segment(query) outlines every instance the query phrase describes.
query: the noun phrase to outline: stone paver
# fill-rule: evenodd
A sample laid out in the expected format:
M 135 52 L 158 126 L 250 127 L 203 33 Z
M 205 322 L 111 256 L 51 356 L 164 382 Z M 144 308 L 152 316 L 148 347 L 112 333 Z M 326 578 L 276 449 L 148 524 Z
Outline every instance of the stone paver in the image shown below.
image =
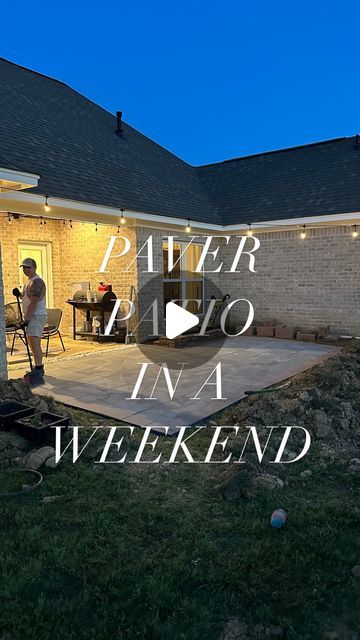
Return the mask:
M 140 399 L 130 399 L 140 368 L 140 363 L 146 360 L 135 344 L 120 350 L 89 354 L 85 357 L 61 362 L 47 366 L 46 385 L 35 390 L 40 394 L 50 394 L 63 403 L 85 409 L 139 426 L 152 426 L 169 425 L 172 433 L 179 426 L 196 424 L 217 411 L 245 397 L 245 391 L 275 384 L 312 366 L 338 352 L 336 347 L 291 341 L 240 336 L 236 338 L 229 338 L 211 360 L 199 367 L 183 369 L 173 401 L 169 397 L 164 377 L 160 377 L 155 393 L 156 399 L 148 399 L 159 369 L 154 363 L 149 367 L 141 388 Z M 192 362 L 197 349 L 207 348 L 211 357 L 211 347 L 171 349 L 152 346 L 158 364 L 166 362 L 171 369 L 171 362 Z M 198 400 L 191 400 L 219 361 L 222 363 L 222 386 L 224 399 L 214 399 L 215 386 L 205 386 Z M 179 371 L 170 369 L 171 378 L 176 381 Z

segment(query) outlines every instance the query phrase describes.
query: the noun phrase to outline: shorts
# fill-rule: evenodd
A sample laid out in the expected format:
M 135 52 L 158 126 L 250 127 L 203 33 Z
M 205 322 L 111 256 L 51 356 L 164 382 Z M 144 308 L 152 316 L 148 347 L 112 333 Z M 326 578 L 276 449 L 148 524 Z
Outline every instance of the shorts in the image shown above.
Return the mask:
M 33 337 L 41 337 L 47 320 L 47 315 L 43 315 L 39 316 L 33 316 L 29 322 L 26 328 L 26 332 L 28 336 Z

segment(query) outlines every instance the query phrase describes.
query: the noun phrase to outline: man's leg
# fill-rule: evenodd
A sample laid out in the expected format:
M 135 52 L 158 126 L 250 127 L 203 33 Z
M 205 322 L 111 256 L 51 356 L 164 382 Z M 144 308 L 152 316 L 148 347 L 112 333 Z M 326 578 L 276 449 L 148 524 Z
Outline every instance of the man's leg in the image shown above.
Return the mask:
M 28 336 L 29 344 L 33 355 L 36 368 L 43 373 L 43 354 L 41 346 L 41 338 L 36 336 Z

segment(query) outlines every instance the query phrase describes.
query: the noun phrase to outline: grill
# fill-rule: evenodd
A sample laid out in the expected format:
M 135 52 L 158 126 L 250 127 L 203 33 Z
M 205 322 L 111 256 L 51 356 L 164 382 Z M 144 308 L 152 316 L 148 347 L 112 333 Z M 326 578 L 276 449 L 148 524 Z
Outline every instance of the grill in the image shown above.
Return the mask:
M 74 299 L 66 301 L 73 307 L 73 339 L 75 340 L 77 336 L 90 336 L 97 337 L 98 341 L 105 334 L 105 313 L 111 313 L 115 304 L 117 297 L 115 293 L 111 291 L 96 291 L 96 302 L 91 302 L 86 300 L 87 292 L 82 290 L 74 292 Z M 77 330 L 76 325 L 76 310 L 85 311 L 86 313 L 86 324 L 91 327 L 91 318 L 92 314 L 98 316 L 100 321 L 99 334 L 95 334 L 90 330 Z

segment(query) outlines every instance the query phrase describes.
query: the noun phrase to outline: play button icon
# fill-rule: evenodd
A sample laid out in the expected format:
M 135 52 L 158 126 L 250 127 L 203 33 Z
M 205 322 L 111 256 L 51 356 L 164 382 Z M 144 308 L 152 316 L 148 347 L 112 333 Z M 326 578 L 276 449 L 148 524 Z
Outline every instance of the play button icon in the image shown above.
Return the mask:
M 166 305 L 166 337 L 169 339 L 173 339 L 199 324 L 199 318 L 195 315 L 184 309 L 178 305 L 172 302 L 168 302 Z

